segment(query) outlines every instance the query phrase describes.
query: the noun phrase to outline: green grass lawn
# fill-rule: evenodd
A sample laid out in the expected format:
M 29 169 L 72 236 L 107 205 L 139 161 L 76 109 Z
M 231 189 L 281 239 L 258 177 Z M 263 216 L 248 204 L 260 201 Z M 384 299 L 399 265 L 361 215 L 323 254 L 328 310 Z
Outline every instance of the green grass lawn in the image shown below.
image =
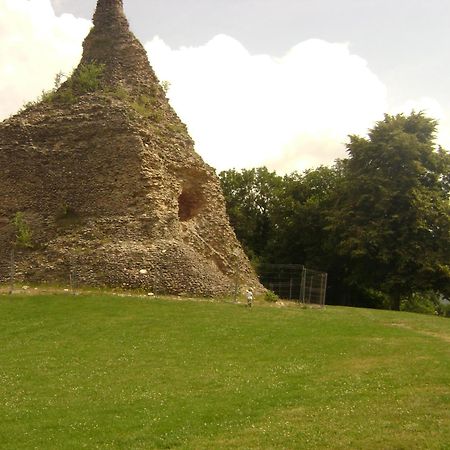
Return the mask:
M 413 314 L 331 307 L 324 309 L 279 308 L 261 304 L 250 310 L 240 305 L 225 303 L 115 297 L 111 295 L 70 295 L 0 297 L 0 449 L 143 449 L 164 448 L 203 449 L 450 449 L 450 320 Z

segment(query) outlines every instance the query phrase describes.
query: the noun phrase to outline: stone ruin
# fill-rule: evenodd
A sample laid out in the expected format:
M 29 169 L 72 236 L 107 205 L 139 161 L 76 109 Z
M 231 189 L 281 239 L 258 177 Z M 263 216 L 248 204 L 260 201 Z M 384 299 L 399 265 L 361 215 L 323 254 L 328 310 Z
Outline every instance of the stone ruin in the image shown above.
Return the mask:
M 84 42 L 82 60 L 71 76 L 57 89 L 0 124 L 0 263 L 0 282 L 9 279 L 8 260 L 14 247 L 18 278 L 23 282 L 43 282 L 67 284 L 71 273 L 83 285 L 141 289 L 171 294 L 222 295 L 230 292 L 238 271 L 242 284 L 255 287 L 260 285 L 229 223 L 219 182 L 214 170 L 206 164 L 194 150 L 194 144 L 184 125 L 169 104 L 164 90 L 149 64 L 146 51 L 130 31 L 121 0 L 99 0 L 94 17 L 94 26 Z

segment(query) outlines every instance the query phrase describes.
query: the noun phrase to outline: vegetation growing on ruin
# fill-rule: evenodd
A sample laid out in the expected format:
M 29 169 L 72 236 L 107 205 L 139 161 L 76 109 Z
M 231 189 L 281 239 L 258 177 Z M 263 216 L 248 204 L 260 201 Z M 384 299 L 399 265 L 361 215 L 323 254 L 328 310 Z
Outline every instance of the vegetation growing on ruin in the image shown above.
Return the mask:
M 130 105 L 137 113 L 146 118 L 150 118 L 154 119 L 158 122 L 161 117 L 161 112 L 156 110 L 154 100 L 146 94 L 141 94 L 136 97 L 130 100 Z
M 60 72 L 55 76 L 53 89 L 46 91 L 44 90 L 40 96 L 34 101 L 26 103 L 22 109 L 26 109 L 40 103 L 56 103 L 71 104 L 76 101 L 76 96 L 98 91 L 102 88 L 102 82 L 105 66 L 106 65 L 93 62 L 79 66 L 68 76 Z M 66 78 L 66 81 L 62 81 Z
M 93 62 L 79 66 L 68 76 L 61 72 L 55 75 L 54 84 L 52 90 L 43 90 L 41 94 L 36 100 L 25 103 L 21 111 L 41 103 L 52 103 L 71 104 L 75 103 L 78 95 L 101 91 L 110 96 L 125 102 L 136 112 L 141 116 L 149 119 L 155 122 L 161 122 L 163 118 L 163 113 L 158 107 L 156 100 L 156 94 L 155 90 L 146 93 L 134 94 L 130 93 L 126 88 L 120 85 L 114 86 L 104 86 L 102 82 L 106 65 Z M 160 83 L 163 92 L 167 93 L 170 87 L 170 82 L 164 81 Z M 175 126 L 172 131 L 180 131 L 180 127 Z
M 15 231 L 15 245 L 20 248 L 32 248 L 33 244 L 32 240 L 33 234 L 31 229 L 29 225 L 26 220 L 25 216 L 23 212 L 17 212 L 14 216 L 12 221 Z
M 168 80 L 164 80 L 160 82 L 160 84 L 165 94 L 167 94 L 170 89 L 171 85 L 171 84 Z
M 70 83 L 72 89 L 82 94 L 90 92 L 94 92 L 100 89 L 105 67 L 105 64 L 89 63 L 90 64 L 81 65 L 73 74 L 69 79 Z
M 156 93 L 154 90 L 149 92 L 136 94 L 132 93 L 122 86 L 121 85 L 108 87 L 104 92 L 109 96 L 125 102 L 129 106 L 137 113 L 141 116 L 155 122 L 161 122 L 163 119 L 163 112 L 159 107 L 156 98 Z

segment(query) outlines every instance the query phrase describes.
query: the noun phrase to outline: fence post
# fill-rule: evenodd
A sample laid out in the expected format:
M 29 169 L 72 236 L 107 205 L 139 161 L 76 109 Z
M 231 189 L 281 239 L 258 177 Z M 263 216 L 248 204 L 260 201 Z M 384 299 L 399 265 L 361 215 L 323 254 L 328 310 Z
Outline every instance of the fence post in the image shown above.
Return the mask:
M 71 268 L 69 276 L 70 282 L 70 286 L 72 295 L 75 295 L 75 284 L 74 273 L 73 268 Z
M 306 292 L 306 269 L 303 265 L 302 270 L 301 278 L 300 295 L 300 302 L 305 302 Z
M 69 264 L 69 276 L 70 290 L 72 295 L 75 296 L 76 294 L 77 281 L 76 276 L 76 267 L 75 256 L 73 253 L 70 255 Z
M 322 283 L 321 302 L 321 306 L 323 307 L 325 306 L 326 292 L 327 286 L 327 282 L 328 274 L 326 273 L 322 275 Z
M 15 278 L 15 251 L 14 246 L 11 251 L 10 262 L 10 287 L 9 294 L 12 295 L 14 290 Z
M 314 275 L 311 275 L 310 278 L 308 297 L 308 304 L 312 303 L 311 302 L 312 289 L 313 283 L 313 279 Z

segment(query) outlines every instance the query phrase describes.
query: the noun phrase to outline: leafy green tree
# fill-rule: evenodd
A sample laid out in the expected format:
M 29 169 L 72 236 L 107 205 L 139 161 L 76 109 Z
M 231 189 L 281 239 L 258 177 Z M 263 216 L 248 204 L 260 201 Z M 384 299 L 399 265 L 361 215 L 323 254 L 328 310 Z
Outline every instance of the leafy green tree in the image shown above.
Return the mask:
M 332 292 L 336 298 L 340 292 L 339 288 L 341 261 L 335 263 L 334 248 L 328 246 L 327 234 L 325 229 L 328 210 L 331 204 L 330 198 L 342 178 L 345 162 L 340 161 L 333 167 L 321 167 L 300 174 L 296 172 L 280 177 L 264 168 L 238 172 L 234 170 L 222 172 L 220 176 L 230 218 L 238 237 L 258 269 L 258 263 L 292 263 L 305 264 L 310 267 L 329 271 L 334 288 Z M 339 303 L 339 299 L 328 298 L 335 303 Z
M 274 229 L 272 219 L 273 211 L 278 205 L 278 194 L 281 188 L 282 178 L 274 172 L 270 172 L 264 167 L 255 169 L 238 171 L 233 169 L 221 172 L 219 176 L 226 203 L 230 221 L 239 239 L 250 258 L 255 262 L 266 256 L 266 252 L 269 243 L 273 237 Z
M 329 259 L 326 255 L 326 231 L 325 231 L 327 211 L 330 206 L 330 196 L 335 190 L 340 181 L 344 163 L 339 161 L 334 167 L 321 166 L 313 170 L 308 170 L 301 174 L 295 172 L 283 178 L 282 189 L 278 197 L 278 208 L 274 210 L 273 222 L 276 228 L 270 251 L 275 262 L 300 263 L 320 269 L 325 269 L 329 264 Z
M 450 155 L 434 145 L 436 122 L 420 113 L 408 115 L 387 116 L 370 131 L 368 138 L 351 136 L 348 146 L 349 159 L 346 166 L 345 179 L 334 195 L 334 203 L 329 215 L 327 228 L 331 244 L 348 269 L 343 282 L 348 285 L 382 292 L 388 295 L 392 308 L 399 310 L 402 298 L 411 296 L 413 292 L 419 292 L 431 289 L 445 291 L 450 290 L 450 226 L 449 187 Z

